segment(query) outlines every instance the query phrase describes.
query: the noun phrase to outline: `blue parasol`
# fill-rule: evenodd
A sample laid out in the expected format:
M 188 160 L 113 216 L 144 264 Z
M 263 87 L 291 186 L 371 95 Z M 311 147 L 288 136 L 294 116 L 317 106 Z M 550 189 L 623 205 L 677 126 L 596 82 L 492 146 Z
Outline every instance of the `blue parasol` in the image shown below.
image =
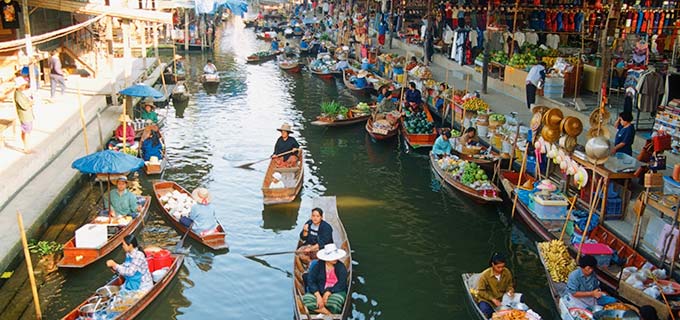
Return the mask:
M 158 99 L 164 96 L 161 92 L 143 83 L 139 83 L 132 86 L 119 91 L 119 94 L 135 97 L 153 97 L 154 99 Z
M 72 163 L 72 168 L 79 170 L 83 173 L 94 174 L 120 174 L 138 170 L 144 166 L 144 161 L 141 159 L 124 153 L 111 150 L 105 150 L 82 157 L 76 160 Z

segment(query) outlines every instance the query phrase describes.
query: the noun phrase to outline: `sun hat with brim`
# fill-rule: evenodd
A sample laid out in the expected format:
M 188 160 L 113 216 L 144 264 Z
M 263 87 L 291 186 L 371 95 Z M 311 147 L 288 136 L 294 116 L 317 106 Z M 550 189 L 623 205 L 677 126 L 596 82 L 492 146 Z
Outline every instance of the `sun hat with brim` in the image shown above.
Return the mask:
M 281 180 L 282 178 L 282 174 L 279 172 L 274 172 L 272 175 L 273 178 L 277 180 Z
M 128 180 L 127 176 L 123 175 L 119 176 L 116 180 L 118 182 L 122 181 L 127 183 L 128 181 Z
M 582 133 L 583 129 L 583 125 L 581 121 L 577 118 L 576 117 L 568 116 L 563 119 L 561 123 L 561 131 L 572 137 L 576 137 Z
M 553 143 L 559 140 L 560 134 L 560 133 L 559 129 L 553 128 L 546 126 L 544 126 L 541 131 L 541 135 L 545 141 L 552 143 Z
M 558 108 L 552 108 L 545 113 L 543 117 L 543 124 L 550 127 L 555 129 L 559 129 L 560 125 L 561 122 L 564 117 L 562 111 Z
M 532 130 L 536 131 L 541 127 L 542 121 L 542 114 L 540 113 L 534 113 L 530 121 L 530 126 Z
M 368 74 L 369 73 L 365 70 L 361 70 L 357 75 L 357 78 L 365 78 Z
M 532 113 L 538 113 L 543 114 L 547 111 L 551 109 L 545 106 L 536 106 L 532 109 Z
M 132 122 L 131 117 L 130 119 L 129 115 L 120 115 L 118 119 L 119 122 Z
M 346 251 L 342 249 L 337 248 L 336 245 L 331 243 L 324 246 L 325 247 L 317 252 L 317 259 L 325 261 L 335 261 L 344 258 L 346 255 Z
M 159 158 L 156 156 L 151 156 L 148 162 L 150 164 L 160 164 Z
M 197 203 L 204 204 L 209 204 L 212 200 L 212 196 L 208 190 L 208 189 L 200 187 L 200 188 L 195 189 L 192 193 L 192 197 Z
M 293 132 L 291 126 L 287 123 L 283 123 L 280 128 L 276 129 L 279 131 L 286 131 L 290 133 L 292 133 Z

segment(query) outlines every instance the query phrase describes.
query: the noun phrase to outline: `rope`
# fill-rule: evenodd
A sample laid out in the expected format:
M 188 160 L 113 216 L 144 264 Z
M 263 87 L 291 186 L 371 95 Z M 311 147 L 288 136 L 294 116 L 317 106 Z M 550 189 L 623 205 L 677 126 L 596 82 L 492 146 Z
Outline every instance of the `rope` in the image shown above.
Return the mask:
M 67 35 L 85 28 L 101 19 L 107 15 L 102 14 L 96 17 L 81 23 L 65 28 L 50 32 L 40 35 L 31 37 L 31 40 L 34 45 L 41 44 Z M 26 47 L 26 38 L 10 41 L 0 43 L 0 52 L 14 51 Z

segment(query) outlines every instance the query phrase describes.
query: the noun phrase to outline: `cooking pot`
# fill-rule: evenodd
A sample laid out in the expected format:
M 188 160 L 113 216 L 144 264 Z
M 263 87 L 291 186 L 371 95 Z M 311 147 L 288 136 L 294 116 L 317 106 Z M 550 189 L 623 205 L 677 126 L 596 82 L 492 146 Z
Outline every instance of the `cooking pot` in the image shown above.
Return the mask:
M 601 164 L 605 162 L 608 158 L 610 154 L 610 142 L 607 138 L 600 136 L 589 139 L 586 144 L 585 149 L 588 160 L 596 164 Z
M 120 290 L 120 286 L 108 285 L 96 289 L 95 293 L 96 295 L 104 297 L 110 298 L 118 294 Z
M 613 319 L 630 320 L 639 319 L 639 315 L 635 311 L 629 310 L 601 310 L 593 314 L 593 318 L 596 320 Z
M 79 308 L 79 312 L 80 316 L 86 319 L 93 319 L 97 316 L 96 315 L 97 312 L 106 310 L 108 306 L 108 303 L 104 302 L 100 303 L 89 303 L 84 305 Z

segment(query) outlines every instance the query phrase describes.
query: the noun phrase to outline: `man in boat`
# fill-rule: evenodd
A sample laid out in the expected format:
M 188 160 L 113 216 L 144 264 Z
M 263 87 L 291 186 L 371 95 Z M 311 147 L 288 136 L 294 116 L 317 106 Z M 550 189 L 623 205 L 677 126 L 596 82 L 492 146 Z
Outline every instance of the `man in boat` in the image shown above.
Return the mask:
M 270 51 L 275 52 L 279 50 L 279 43 L 277 38 L 276 36 L 272 38 Z
M 372 115 L 373 120 L 376 121 L 387 118 L 387 114 L 392 112 L 397 111 L 397 106 L 393 101 L 391 97 L 391 93 L 387 87 L 388 86 L 382 86 L 380 94 L 385 96 L 377 105 Z
M 303 229 L 300 233 L 300 240 L 303 241 L 302 245 L 296 250 L 296 254 L 298 254 L 303 262 L 307 263 L 316 258 L 316 253 L 327 244 L 333 243 L 333 229 L 330 224 L 323 220 L 323 210 L 319 208 L 312 209 L 310 220 L 304 223 Z
M 138 203 L 137 198 L 133 193 L 128 190 L 128 180 L 126 176 L 122 176 L 117 179 L 116 189 L 110 191 L 109 197 L 105 198 L 105 202 L 110 202 L 109 217 L 115 217 L 116 215 L 129 216 L 133 218 L 137 217 L 142 208 Z
M 209 59 L 203 69 L 204 74 L 215 74 L 217 73 L 217 69 L 215 65 L 213 64 L 212 60 Z
M 285 188 L 285 185 L 283 181 L 282 180 L 282 174 L 279 172 L 274 172 L 272 175 L 272 180 L 269 186 L 270 189 L 278 189 Z
M 293 48 L 289 45 L 291 44 L 287 42 L 286 43 L 283 50 L 286 57 L 291 57 L 295 55 Z
M 141 117 L 140 118 L 144 120 L 150 120 L 152 123 L 157 124 L 158 122 L 158 116 L 156 112 L 155 111 L 155 106 L 153 102 L 153 98 L 148 97 L 150 98 L 145 99 L 144 107 L 141 113 Z
M 597 266 L 597 260 L 591 255 L 585 255 L 579 259 L 579 268 L 571 272 L 568 277 L 567 284 L 567 295 L 563 298 L 568 307 L 577 307 L 581 308 L 592 309 L 603 301 L 599 301 L 606 294 L 599 289 L 600 284 L 595 274 Z
M 503 254 L 498 253 L 494 253 L 490 260 L 490 267 L 483 271 L 480 275 L 476 289 L 476 297 L 479 308 L 487 318 L 491 318 L 496 308 L 501 306 L 503 295 L 508 294 L 511 298 L 514 294 L 513 279 L 511 271 L 506 268 L 506 260 Z
M 420 106 L 422 102 L 422 96 L 420 90 L 416 89 L 416 85 L 414 82 L 410 82 L 408 88 L 405 93 L 405 97 L 406 105 L 412 112 L 417 112 L 420 110 Z
M 289 135 L 293 132 L 290 125 L 284 122 L 281 127 L 277 129 L 282 135 L 277 140 L 275 145 L 274 154 L 271 156 L 277 167 L 293 167 L 297 166 L 298 160 L 297 152 L 300 146 L 296 139 Z
M 300 49 L 305 50 L 309 49 L 309 43 L 308 43 L 306 38 L 302 38 L 299 45 Z
M 452 147 L 450 142 L 451 132 L 447 130 L 442 130 L 441 134 L 435 141 L 432 150 L 432 154 L 440 158 L 450 155 Z
M 125 291 L 136 291 L 140 290 L 145 291 L 150 290 L 153 286 L 153 281 L 145 254 L 139 245 L 134 235 L 131 234 L 124 237 L 122 247 L 126 254 L 125 263 L 119 264 L 112 260 L 107 260 L 106 263 L 107 267 L 111 268 L 119 275 L 124 277 L 125 281 L 122 290 Z
M 197 188 L 192 193 L 192 197 L 196 203 L 192 206 L 189 217 L 192 221 L 191 228 L 196 234 L 203 236 L 211 234 L 217 231 L 218 224 L 215 215 L 216 209 L 211 205 L 212 197 L 207 188 Z
M 448 99 L 451 99 L 451 92 L 448 87 L 448 86 L 445 82 L 441 82 L 439 86 L 439 91 L 435 104 L 435 106 L 442 116 L 446 116 L 444 115 L 448 113 L 448 109 L 447 107 L 445 111 L 444 105 L 445 106 Z
M 302 298 L 303 302 L 308 310 L 313 312 L 327 315 L 332 314 L 341 314 L 347 294 L 347 280 L 348 272 L 344 262 L 338 261 L 347 255 L 346 251 L 338 248 L 333 243 L 325 245 L 323 249 L 318 252 L 318 257 L 320 261 L 311 266 L 307 275 L 307 292 Z

